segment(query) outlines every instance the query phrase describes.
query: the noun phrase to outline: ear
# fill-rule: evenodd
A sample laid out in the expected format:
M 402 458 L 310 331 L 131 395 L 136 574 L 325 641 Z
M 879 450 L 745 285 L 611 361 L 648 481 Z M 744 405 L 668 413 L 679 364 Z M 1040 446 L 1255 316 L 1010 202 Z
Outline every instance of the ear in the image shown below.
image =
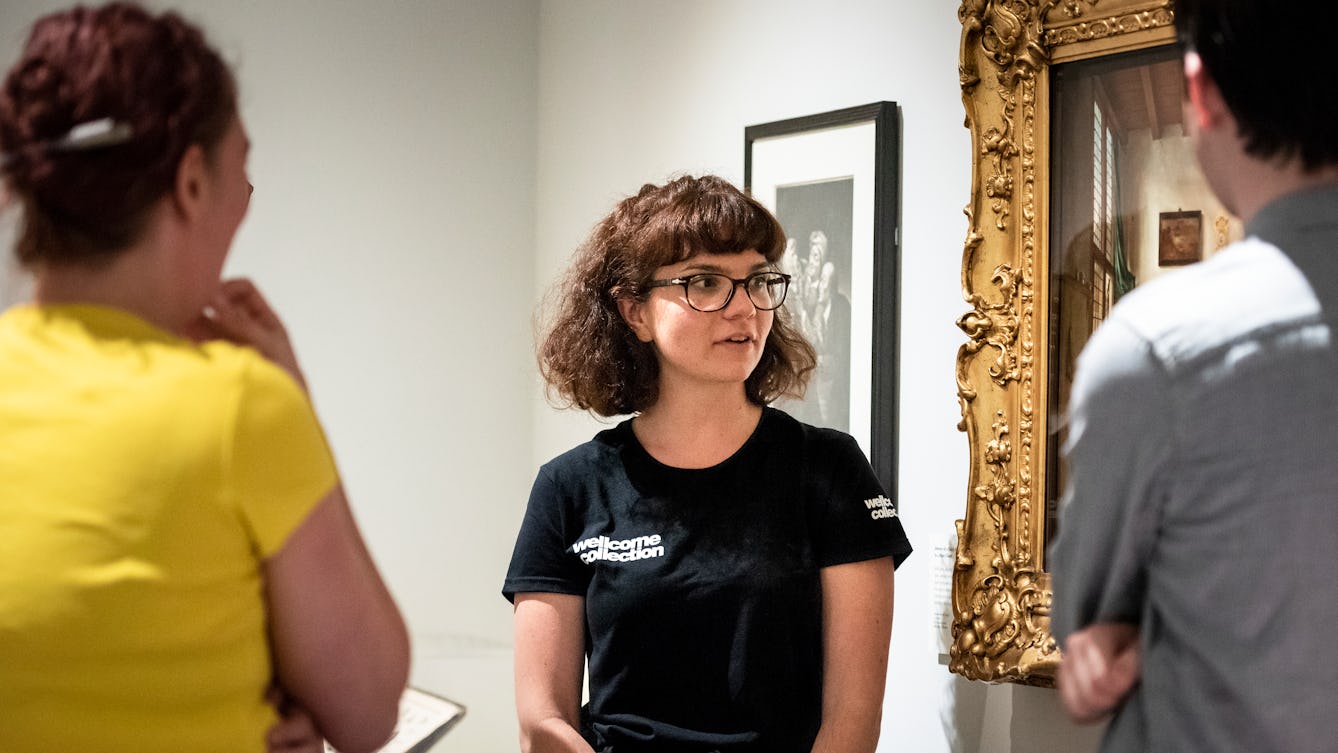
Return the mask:
M 184 218 L 192 220 L 202 214 L 208 183 L 206 179 L 208 167 L 202 147 L 197 144 L 192 144 L 186 150 L 178 164 L 175 178 L 173 194 L 173 204 Z
M 1200 130 L 1216 129 L 1231 118 L 1231 114 L 1222 97 L 1220 90 L 1204 66 L 1201 58 L 1196 52 L 1190 51 L 1184 55 L 1184 69 L 1188 104 L 1186 112 Z
M 630 296 L 621 296 L 617 298 L 617 303 L 620 314 L 640 341 L 648 343 L 653 341 L 652 331 L 647 319 L 643 303 Z

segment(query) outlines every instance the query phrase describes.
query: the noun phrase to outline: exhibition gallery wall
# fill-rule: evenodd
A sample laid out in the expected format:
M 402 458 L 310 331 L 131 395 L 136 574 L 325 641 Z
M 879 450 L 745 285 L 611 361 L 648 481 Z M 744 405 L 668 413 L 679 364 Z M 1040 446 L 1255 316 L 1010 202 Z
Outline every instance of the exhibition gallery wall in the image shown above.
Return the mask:
M 936 753 L 1077 752 L 1094 750 L 1101 730 L 1069 725 L 1047 683 L 1048 646 L 1017 646 L 1006 671 L 981 682 L 954 657 L 952 592 L 958 532 L 982 466 L 959 387 L 975 378 L 958 353 L 976 335 L 958 320 L 987 304 L 968 301 L 963 246 L 981 220 L 980 135 L 965 126 L 973 96 L 963 85 L 964 20 L 953 2 L 746 0 L 450 0 L 385 3 L 313 0 L 220 3 L 166 2 L 203 26 L 238 72 L 255 194 L 226 272 L 254 277 L 285 316 L 363 531 L 409 623 L 414 641 L 413 684 L 466 705 L 467 716 L 436 748 L 480 753 L 516 750 L 511 671 L 511 609 L 499 590 L 537 465 L 607 426 L 585 414 L 550 407 L 537 376 L 532 343 L 546 293 L 592 225 L 621 197 L 676 174 L 708 172 L 763 188 L 794 240 L 796 278 L 816 243 L 833 268 L 829 282 L 853 312 L 834 373 L 842 389 L 793 408 L 856 435 L 891 491 L 916 553 L 897 571 L 895 619 L 880 749 Z M 1240 230 L 1198 189 L 1153 174 L 1185 158 L 1177 109 L 1155 122 L 1119 122 L 1121 75 L 1100 70 L 1068 77 L 1074 128 L 1083 128 L 1081 175 L 1064 178 L 1090 188 L 1062 231 L 1083 240 L 1047 261 L 1072 286 L 1055 304 L 1071 337 L 1083 338 L 1115 295 L 1119 263 L 1139 282 L 1159 274 L 1158 253 L 1209 253 Z M 818 135 L 831 112 L 895 138 L 849 147 L 854 167 L 839 166 Z M 12 61 L 33 18 L 67 3 L 10 0 L 0 7 L 0 54 Z M 818 165 L 767 149 L 772 138 L 817 139 Z M 0 304 L 25 295 L 23 276 L 7 265 L 0 274 Z M 1132 79 L 1174 85 L 1178 73 L 1158 59 Z M 1118 205 L 1140 206 L 1138 222 L 1101 222 Z M 972 583 L 959 574 L 957 611 L 969 606 Z M 841 208 L 836 219 L 804 208 L 810 200 Z M 1102 117 L 1112 147 L 1096 146 L 1094 118 Z M 852 185 L 779 190 L 846 176 Z M 15 222 L 11 211 L 0 220 L 6 247 Z

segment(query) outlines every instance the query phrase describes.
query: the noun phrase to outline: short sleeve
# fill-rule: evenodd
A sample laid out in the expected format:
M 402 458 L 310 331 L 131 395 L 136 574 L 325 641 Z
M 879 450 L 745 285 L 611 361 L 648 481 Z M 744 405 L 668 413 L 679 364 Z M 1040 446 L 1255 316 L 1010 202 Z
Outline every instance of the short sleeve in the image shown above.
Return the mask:
M 901 524 L 895 504 L 882 487 L 867 459 L 853 438 L 843 433 L 818 429 L 810 439 L 806 466 L 811 478 L 813 546 L 819 568 L 890 556 L 898 567 L 913 550 Z
M 589 570 L 581 564 L 578 556 L 567 551 L 568 543 L 565 521 L 570 513 L 568 501 L 558 488 L 547 468 L 541 468 L 534 482 L 503 587 L 503 595 L 511 602 L 517 593 L 538 592 L 585 595 L 591 578 Z
M 246 364 L 239 393 L 229 470 L 236 506 L 262 557 L 269 557 L 280 549 L 291 534 L 317 504 L 329 494 L 339 480 L 332 455 L 308 397 L 288 374 L 267 361 L 257 359 Z

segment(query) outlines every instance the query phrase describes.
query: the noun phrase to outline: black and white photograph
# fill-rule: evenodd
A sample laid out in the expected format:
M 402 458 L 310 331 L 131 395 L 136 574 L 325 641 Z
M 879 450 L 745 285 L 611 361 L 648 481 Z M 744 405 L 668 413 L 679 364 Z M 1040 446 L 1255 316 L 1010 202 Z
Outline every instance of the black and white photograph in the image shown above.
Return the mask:
M 818 353 L 818 364 L 802 400 L 779 400 L 776 406 L 807 423 L 841 430 L 855 436 L 886 488 L 895 488 L 897 405 L 896 382 L 898 330 L 899 112 L 895 102 L 877 103 L 746 127 L 745 131 L 745 188 L 776 214 L 788 239 L 780 267 L 793 278 L 784 308 Z
M 792 277 L 787 306 L 798 326 L 818 353 L 818 364 L 804 401 L 784 400 L 777 405 L 806 423 L 850 431 L 851 330 L 850 274 L 853 179 L 848 177 L 816 183 L 778 187 L 776 193 L 776 214 L 787 234 L 786 250 L 781 269 Z

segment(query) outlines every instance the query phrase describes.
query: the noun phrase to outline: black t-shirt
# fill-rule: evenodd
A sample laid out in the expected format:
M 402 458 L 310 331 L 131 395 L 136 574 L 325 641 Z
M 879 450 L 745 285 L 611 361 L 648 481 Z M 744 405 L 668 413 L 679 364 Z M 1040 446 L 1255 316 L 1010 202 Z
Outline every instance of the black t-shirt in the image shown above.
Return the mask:
M 841 432 L 809 426 L 768 407 L 752 436 L 738 452 L 714 468 L 681 470 L 658 463 L 639 445 L 628 420 L 542 466 L 537 476 L 503 589 L 508 599 L 525 592 L 563 593 L 584 596 L 590 699 L 583 711 L 583 733 L 597 750 L 618 753 L 684 752 L 809 751 L 820 723 L 822 667 L 820 568 L 892 555 L 898 565 L 912 551 L 896 513 L 855 440 Z

